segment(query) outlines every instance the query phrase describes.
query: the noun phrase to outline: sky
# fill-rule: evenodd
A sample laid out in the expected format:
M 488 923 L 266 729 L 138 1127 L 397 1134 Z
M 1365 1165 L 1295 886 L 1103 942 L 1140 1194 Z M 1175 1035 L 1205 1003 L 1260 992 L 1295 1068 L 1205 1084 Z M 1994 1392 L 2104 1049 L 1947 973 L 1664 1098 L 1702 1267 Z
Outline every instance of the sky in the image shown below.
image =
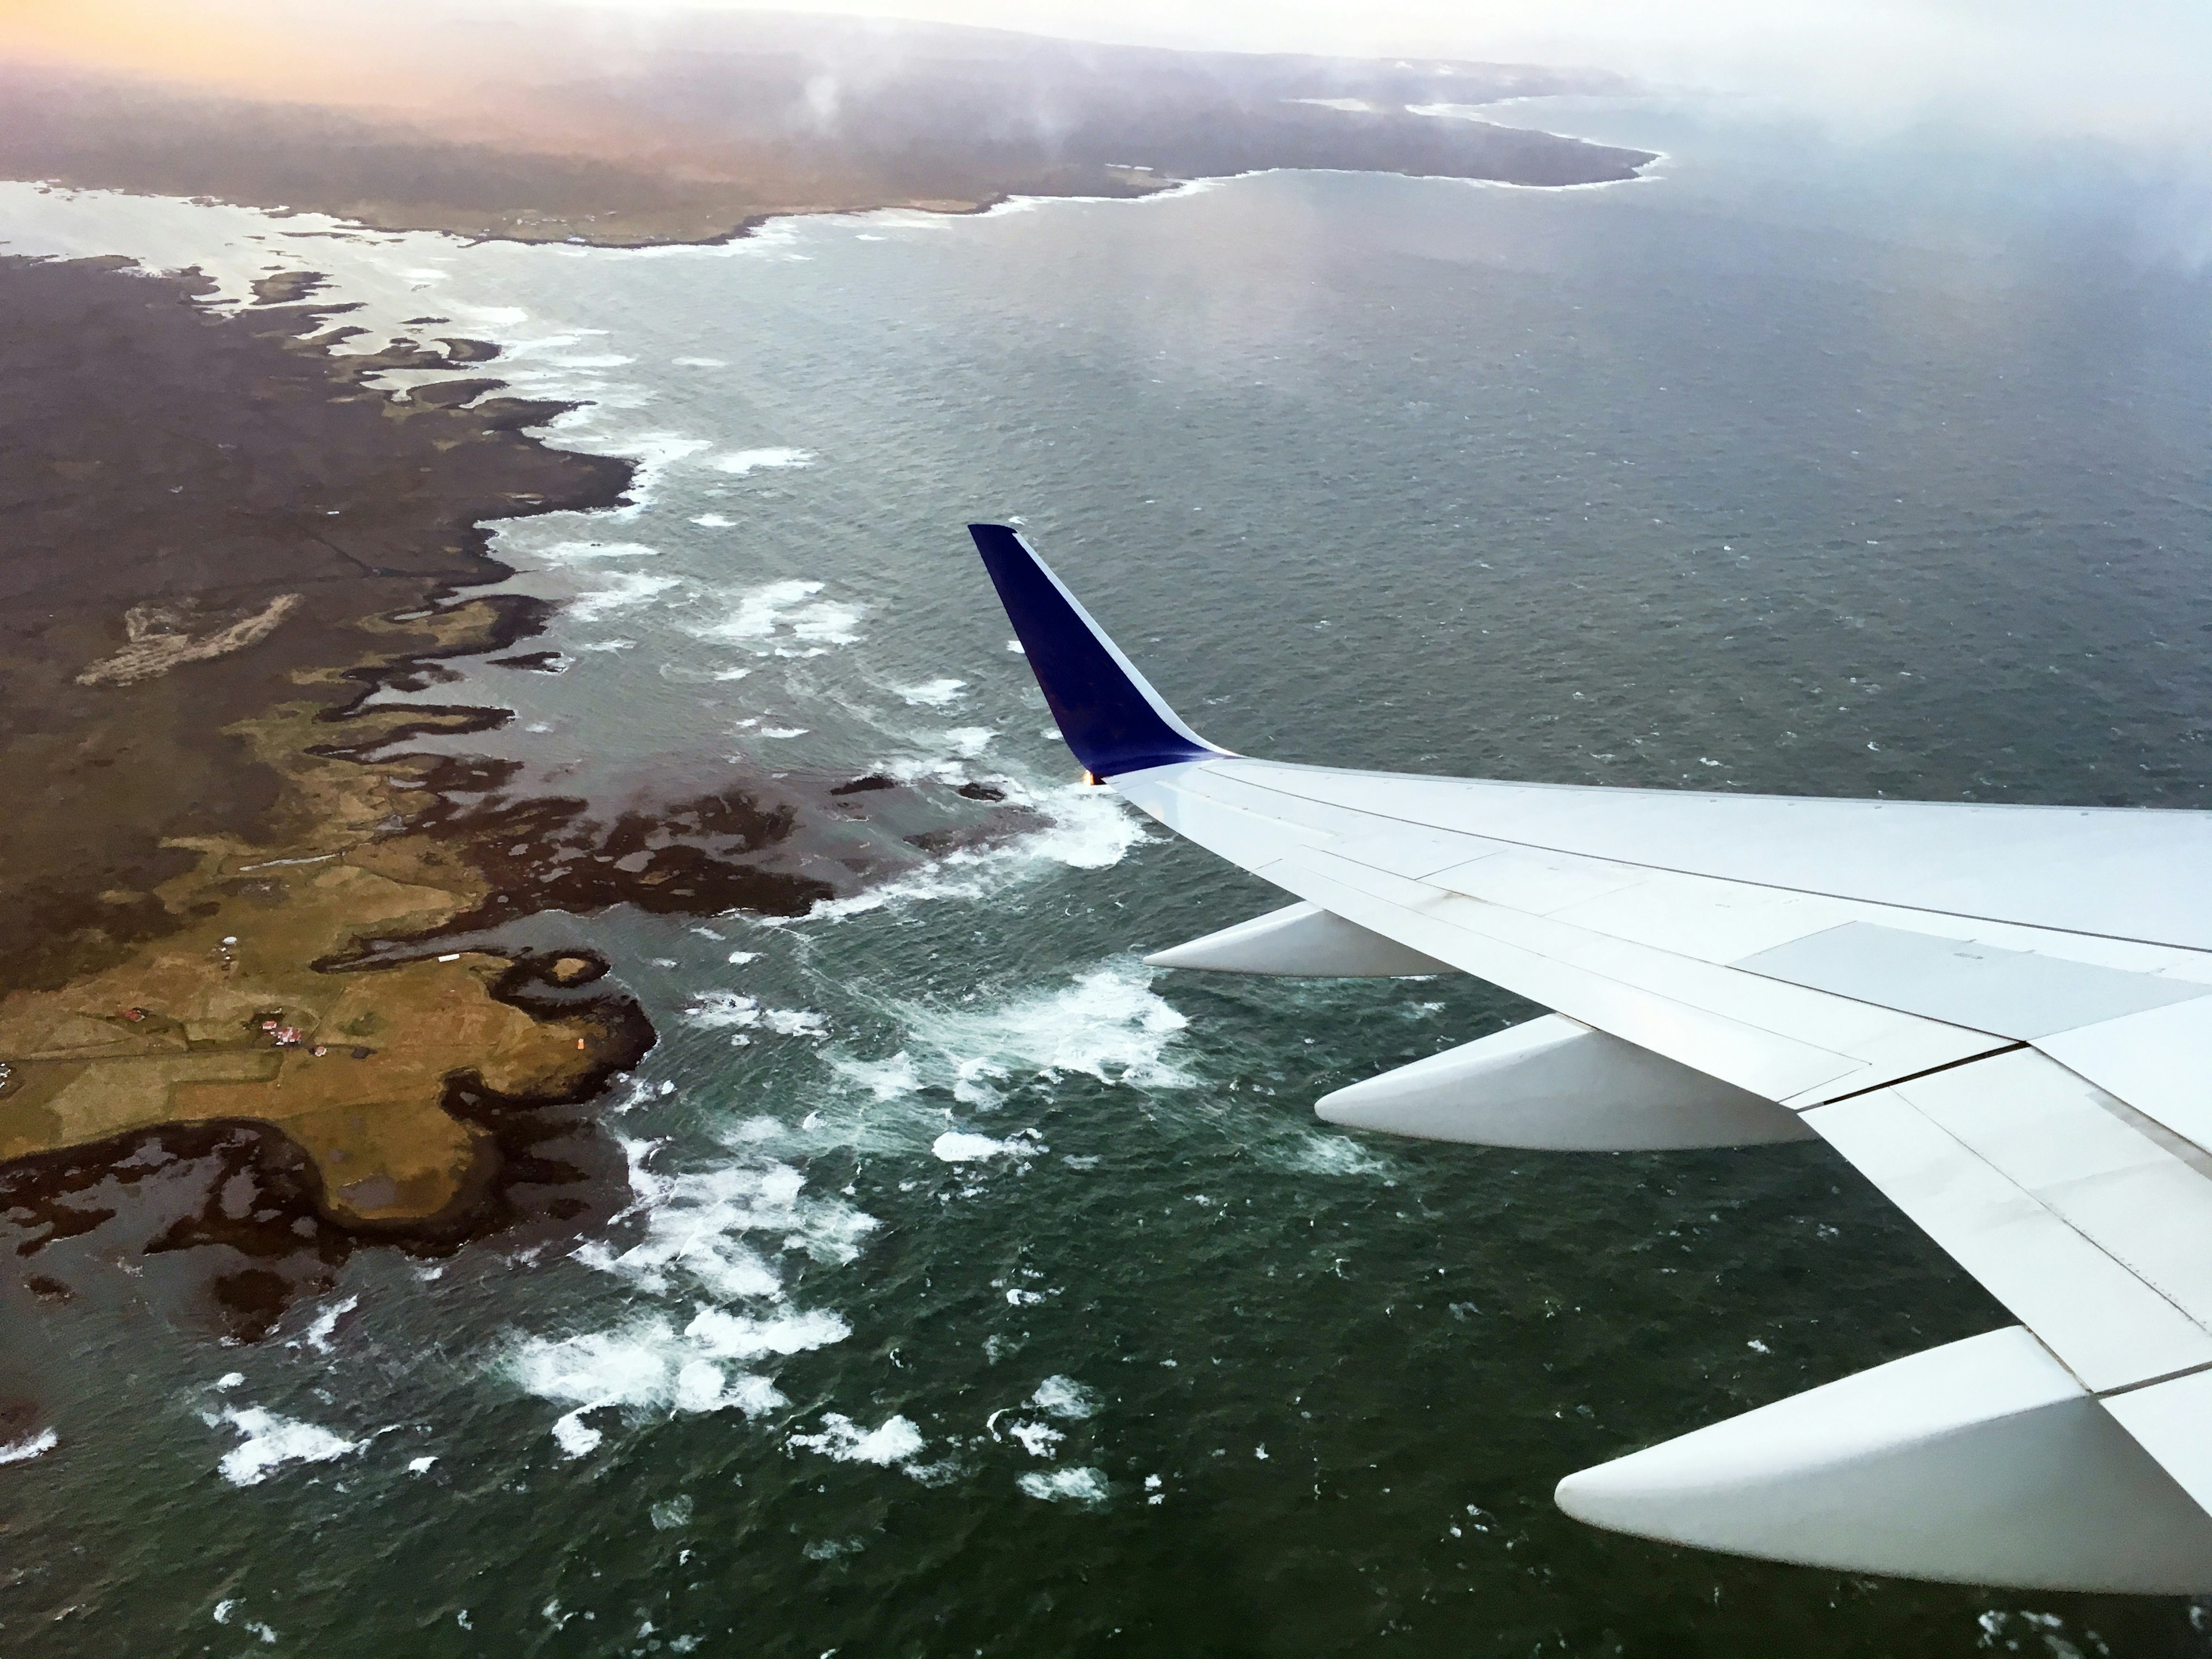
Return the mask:
M 386 55 L 395 20 L 511 17 L 550 26 L 564 14 L 587 13 L 594 26 L 649 31 L 686 9 L 869 14 L 1133 44 L 1371 56 L 1445 56 L 1609 69 L 1667 85 L 1765 98 L 1840 125 L 1878 131 L 1938 116 L 2002 129 L 2212 149 L 2212 0 L 784 0 L 771 7 L 726 0 L 398 0 L 371 7 L 346 0 L 0 0 L 0 56 L 58 58 L 146 73 L 199 76 L 264 91 L 290 84 L 307 97 L 331 77 L 330 41 L 356 62 Z M 440 78 L 412 39 L 404 46 L 423 82 Z M 526 53 L 529 27 L 512 30 L 510 49 Z
M 2200 0 L 782 0 L 769 9 L 830 14 L 858 12 L 1148 45 L 1372 56 L 1430 55 L 1605 68 L 1665 82 L 1774 96 L 1849 121 L 1889 125 L 1950 107 L 1992 122 L 2151 137 L 2212 131 L 2212 2 Z M 691 0 L 587 0 L 649 14 Z

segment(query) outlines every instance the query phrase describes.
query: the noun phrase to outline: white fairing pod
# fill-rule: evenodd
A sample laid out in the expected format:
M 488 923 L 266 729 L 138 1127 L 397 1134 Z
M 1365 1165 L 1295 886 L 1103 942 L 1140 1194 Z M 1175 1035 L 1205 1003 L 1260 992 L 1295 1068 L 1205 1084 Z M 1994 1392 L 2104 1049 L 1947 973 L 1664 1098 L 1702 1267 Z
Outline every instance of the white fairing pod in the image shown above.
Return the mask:
M 1335 1123 L 1420 1138 L 1499 1146 L 1571 1151 L 1675 1150 L 1771 1143 L 1814 1138 L 1797 1115 L 1778 1104 L 1562 1016 L 1549 1015 L 1337 1091 L 1316 1103 L 1318 1115 Z
M 2024 1328 L 2014 1327 L 1913 1355 L 1565 1478 L 1555 1498 L 1566 1514 L 1593 1525 L 1689 1546 L 1849 1571 L 2057 1590 L 2164 1594 L 2212 1592 L 2212 1519 Z
M 1458 973 L 1452 966 L 1310 903 L 1296 903 L 1221 931 L 1145 957 L 1147 965 L 1285 976 L 1339 977 L 1396 977 Z

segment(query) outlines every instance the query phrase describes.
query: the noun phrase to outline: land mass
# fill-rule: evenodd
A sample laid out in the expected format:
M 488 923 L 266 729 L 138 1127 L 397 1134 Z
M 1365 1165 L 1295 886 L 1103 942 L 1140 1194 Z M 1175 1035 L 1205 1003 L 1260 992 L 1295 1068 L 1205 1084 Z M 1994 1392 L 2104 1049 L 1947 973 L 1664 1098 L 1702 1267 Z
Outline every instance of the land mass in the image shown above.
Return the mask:
M 525 1217 L 582 1226 L 620 1176 L 568 1107 L 592 1099 L 654 1040 L 651 1026 L 589 951 L 534 955 L 501 945 L 495 929 L 534 910 L 798 913 L 864 878 L 1018 834 L 1038 820 L 990 786 L 759 776 L 609 805 L 528 792 L 514 763 L 408 746 L 501 725 L 504 709 L 376 702 L 455 678 L 439 659 L 475 655 L 518 672 L 560 672 L 558 653 L 513 649 L 544 623 L 539 601 L 468 591 L 511 574 L 486 553 L 489 520 L 622 501 L 628 463 L 550 449 L 526 434 L 559 411 L 469 372 L 496 348 L 428 333 L 370 355 L 332 356 L 344 322 L 309 274 L 270 275 L 250 307 L 214 307 L 198 277 L 149 277 L 121 261 L 0 262 L 0 726 L 15 786 L 0 833 L 0 1209 L 23 1256 L 136 1219 L 110 1254 L 205 1257 L 227 1334 L 254 1337 L 365 1238 L 435 1249 Z M 1631 179 L 1651 155 L 1415 109 L 1619 87 L 1613 77 L 1466 63 L 1380 63 L 1094 46 L 981 30 L 702 10 L 641 21 L 592 10 L 449 9 L 393 0 L 343 41 L 298 35 L 307 13 L 270 5 L 249 52 L 188 34 L 165 48 L 159 9 L 103 35 L 88 0 L 88 34 L 132 54 L 10 53 L 0 27 L 0 176 L 325 212 L 383 228 L 615 244 L 723 239 L 779 214 L 900 206 L 967 212 L 1015 194 L 1140 196 L 1188 179 L 1279 167 L 1360 169 L 1559 185 Z M 441 372 L 401 397 L 376 382 L 386 368 Z M 23 1281 L 40 1297 L 76 1293 L 52 1262 Z M 279 88 L 239 79 L 232 64 L 289 63 Z
M 264 278 L 255 306 L 215 308 L 198 277 L 149 277 L 116 260 L 0 260 L 0 727 L 15 786 L 0 825 L 0 1209 L 24 1255 L 115 1223 L 111 1255 L 200 1249 L 225 1332 L 255 1336 L 364 1238 L 436 1250 L 525 1215 L 580 1224 L 620 1188 L 620 1170 L 560 1108 L 588 1101 L 647 1049 L 654 1032 L 589 951 L 523 954 L 489 940 L 490 930 L 538 910 L 793 914 L 887 869 L 1030 827 L 988 787 L 890 786 L 860 797 L 837 779 L 735 779 L 702 794 L 696 777 L 614 807 L 520 789 L 516 762 L 408 749 L 422 735 L 479 732 L 511 718 L 502 708 L 372 701 L 454 678 L 440 659 L 503 652 L 543 626 L 546 605 L 466 590 L 512 574 L 487 554 L 488 520 L 623 501 L 629 463 L 551 449 L 523 433 L 562 407 L 512 398 L 471 368 L 497 356 L 482 342 L 399 340 L 375 355 L 332 356 L 346 307 L 315 304 L 316 279 L 291 272 Z M 399 399 L 374 382 L 384 368 L 450 370 Z M 67 1295 L 68 1274 L 45 1267 L 32 1289 Z M 553 666 L 556 653 L 498 659 L 520 671 Z
M 1557 186 L 1629 179 L 1653 155 L 1415 108 L 1475 106 L 1500 98 L 1622 89 L 1613 76 L 1457 61 L 1387 62 L 1096 46 L 985 30 L 750 13 L 684 12 L 611 34 L 593 13 L 536 13 L 531 25 L 421 18 L 402 7 L 386 14 L 377 42 L 415 46 L 411 79 L 379 77 L 372 52 L 343 94 L 274 98 L 241 85 L 50 60 L 0 68 L 0 176 L 325 212 L 384 228 L 440 230 L 475 237 L 628 245 L 726 239 L 772 216 L 893 207 L 969 212 L 1015 195 L 1137 197 L 1189 179 L 1274 168 L 1364 170 Z M 434 62 L 496 53 L 501 71 L 436 98 Z

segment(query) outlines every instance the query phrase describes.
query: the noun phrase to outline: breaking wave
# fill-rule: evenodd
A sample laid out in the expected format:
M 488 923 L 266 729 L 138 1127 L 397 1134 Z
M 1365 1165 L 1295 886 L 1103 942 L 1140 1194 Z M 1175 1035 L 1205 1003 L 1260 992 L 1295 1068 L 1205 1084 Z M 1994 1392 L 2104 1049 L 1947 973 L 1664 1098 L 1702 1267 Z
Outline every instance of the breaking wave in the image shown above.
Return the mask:
M 684 585 L 681 578 L 630 571 L 609 572 L 609 579 L 603 585 L 582 590 L 568 604 L 570 616 L 577 621 L 594 622 L 613 612 L 650 603 L 661 593 Z
M 811 466 L 817 458 L 812 452 L 793 447 L 763 447 L 738 451 L 714 458 L 708 464 L 720 472 L 742 477 L 761 470 L 800 469 Z
M 318 1425 L 285 1418 L 258 1407 L 227 1409 L 207 1419 L 212 1424 L 228 1424 L 243 1437 L 241 1443 L 223 1455 L 217 1467 L 225 1480 L 240 1486 L 256 1485 L 286 1463 L 327 1462 L 356 1450 L 361 1444 Z
M 1169 1051 L 1188 1019 L 1150 988 L 1153 972 L 1132 957 L 1115 958 L 1060 988 L 1019 995 L 983 1010 L 900 1001 L 890 1007 L 905 1035 L 904 1047 L 886 1060 L 870 1060 L 836 1055 L 832 1063 L 842 1080 L 878 1100 L 900 1099 L 933 1086 L 947 1089 L 962 1103 L 983 1108 L 998 1105 L 1006 1091 L 1028 1082 L 1074 1073 L 1111 1083 L 1156 1088 L 1191 1086 L 1198 1079 L 1174 1061 Z M 953 1162 L 1002 1154 L 1005 1145 L 978 1136 L 941 1136 L 937 1156 Z
M 720 620 L 692 629 L 695 637 L 743 646 L 766 655 L 821 655 L 830 647 L 853 644 L 860 637 L 856 630 L 863 611 L 858 605 L 819 597 L 825 585 L 820 581 L 793 579 L 775 582 L 738 594 Z
M 530 1337 L 505 1357 L 504 1372 L 527 1393 L 569 1408 L 550 1429 L 566 1456 L 583 1457 L 603 1443 L 605 1429 L 589 1419 L 603 1412 L 702 1413 L 732 1409 L 751 1419 L 787 1404 L 772 1379 L 744 1367 L 842 1342 L 851 1327 L 833 1310 L 793 1309 L 787 1301 L 776 1258 L 793 1250 L 829 1264 L 850 1261 L 877 1221 L 840 1199 L 810 1196 L 802 1174 L 781 1162 L 731 1164 L 668 1174 L 652 1167 L 661 1142 L 623 1139 L 634 1200 L 619 1219 L 641 1224 L 641 1235 L 626 1248 L 592 1239 L 575 1253 L 581 1264 L 623 1280 L 636 1293 L 690 1303 L 690 1317 L 661 1312 L 634 1316 L 614 1327 L 556 1338 Z M 754 1140 L 743 1123 L 731 1132 L 733 1146 Z
M 1095 1468 L 1074 1467 L 1024 1473 L 1017 1479 L 1017 1486 L 1026 1495 L 1048 1502 L 1072 1502 L 1089 1507 L 1104 1504 L 1109 1496 L 1109 1486 L 1103 1473 Z
M 1109 868 L 1150 836 L 1145 824 L 1110 791 L 1075 784 L 1036 791 L 1005 777 L 995 777 L 1012 804 L 1041 812 L 1048 817 L 1046 827 L 993 848 L 957 850 L 923 867 L 850 896 L 819 901 L 795 923 L 779 918 L 766 919 L 771 927 L 841 921 L 892 906 L 927 902 L 981 900 L 1002 892 L 1008 884 L 1059 867 L 1088 870 Z M 953 756 L 934 761 L 891 765 L 890 774 L 957 778 L 963 770 Z

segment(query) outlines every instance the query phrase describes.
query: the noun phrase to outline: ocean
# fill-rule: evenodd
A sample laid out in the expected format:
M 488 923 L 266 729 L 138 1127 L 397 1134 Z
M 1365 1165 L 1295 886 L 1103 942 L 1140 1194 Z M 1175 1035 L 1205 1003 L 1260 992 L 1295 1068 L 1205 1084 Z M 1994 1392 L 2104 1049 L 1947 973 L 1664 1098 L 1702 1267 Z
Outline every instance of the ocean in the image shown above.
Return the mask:
M 599 1119 L 629 1175 L 624 1213 L 572 1251 L 483 1240 L 440 1262 L 368 1249 L 262 1344 L 225 1349 L 115 1293 L 41 1311 L 24 1361 L 49 1380 L 54 1443 L 0 1468 L 0 1644 L 11 1654 L 617 1655 L 2168 1655 L 2212 1651 L 2212 1605 L 1917 1585 L 1688 1553 L 1583 1529 L 1550 1504 L 1565 1473 L 2008 1318 L 1824 1146 L 1589 1158 L 1423 1145 L 1337 1132 L 1310 1114 L 1318 1094 L 1537 1012 L 1479 983 L 1243 981 L 1151 971 L 1139 957 L 1282 901 L 1078 781 L 962 526 L 1012 517 L 1190 723 L 1227 747 L 1297 761 L 1564 781 L 1831 794 L 2203 807 L 2210 801 L 2212 282 L 2160 220 L 2155 185 L 1931 128 L 1851 143 L 1747 108 L 1548 100 L 1508 118 L 1666 152 L 1646 180 L 1559 191 L 1353 174 L 1257 174 L 1138 202 L 1022 202 L 968 218 L 897 212 L 784 222 L 727 246 L 627 251 L 464 244 L 209 205 L 0 186 L 4 249 L 201 265 L 234 298 L 270 267 L 325 271 L 363 351 L 400 332 L 493 338 L 515 391 L 577 402 L 551 440 L 645 462 L 632 507 L 513 522 L 495 539 L 519 590 L 559 599 L 557 676 L 467 663 L 421 698 L 513 707 L 511 726 L 459 742 L 599 802 L 767 774 L 976 781 L 1039 814 L 1040 829 L 890 875 L 801 917 L 539 916 L 509 936 L 603 951 L 663 1036 Z

